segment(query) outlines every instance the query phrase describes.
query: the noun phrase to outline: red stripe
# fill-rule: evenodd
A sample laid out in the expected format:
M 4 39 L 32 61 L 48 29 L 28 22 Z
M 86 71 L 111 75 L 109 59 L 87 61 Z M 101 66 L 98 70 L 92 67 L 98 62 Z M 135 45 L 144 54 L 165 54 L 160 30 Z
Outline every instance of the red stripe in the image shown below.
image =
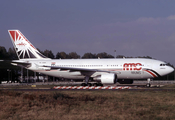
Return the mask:
M 157 75 L 153 74 L 151 71 L 145 70 L 147 72 L 153 76 L 153 77 L 157 77 Z

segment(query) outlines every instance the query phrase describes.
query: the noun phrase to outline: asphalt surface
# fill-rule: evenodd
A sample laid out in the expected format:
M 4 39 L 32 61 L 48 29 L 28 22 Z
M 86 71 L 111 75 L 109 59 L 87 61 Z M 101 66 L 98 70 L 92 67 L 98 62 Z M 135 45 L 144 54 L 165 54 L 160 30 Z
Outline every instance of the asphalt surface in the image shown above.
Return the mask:
M 71 86 L 76 85 L 74 86 L 81 85 L 82 82 L 37 82 L 35 83 L 4 83 L 0 84 L 0 86 L 12 86 L 27 85 L 48 85 L 63 86 Z M 147 81 L 134 81 L 134 83 L 132 84 L 118 84 L 120 83 L 112 84 L 107 84 L 103 86 L 145 86 L 147 83 Z M 157 85 L 162 85 L 175 84 L 175 80 L 171 80 L 173 81 L 151 81 L 150 84 L 154 86 Z

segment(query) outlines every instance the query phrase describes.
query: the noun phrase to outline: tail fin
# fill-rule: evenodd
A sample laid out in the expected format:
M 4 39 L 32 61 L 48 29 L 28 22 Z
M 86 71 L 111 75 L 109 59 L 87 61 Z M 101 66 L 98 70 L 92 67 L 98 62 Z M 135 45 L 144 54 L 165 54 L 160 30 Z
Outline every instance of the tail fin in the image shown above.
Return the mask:
M 10 36 L 16 52 L 19 59 L 39 59 L 48 58 L 46 57 L 39 52 L 27 39 L 19 30 L 8 30 Z

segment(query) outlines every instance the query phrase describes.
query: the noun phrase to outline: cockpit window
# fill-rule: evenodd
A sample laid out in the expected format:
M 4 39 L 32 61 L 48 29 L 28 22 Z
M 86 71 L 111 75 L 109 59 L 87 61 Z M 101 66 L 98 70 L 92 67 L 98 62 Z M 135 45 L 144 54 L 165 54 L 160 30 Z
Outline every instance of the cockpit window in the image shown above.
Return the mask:
M 168 66 L 168 64 L 160 64 L 160 66 Z

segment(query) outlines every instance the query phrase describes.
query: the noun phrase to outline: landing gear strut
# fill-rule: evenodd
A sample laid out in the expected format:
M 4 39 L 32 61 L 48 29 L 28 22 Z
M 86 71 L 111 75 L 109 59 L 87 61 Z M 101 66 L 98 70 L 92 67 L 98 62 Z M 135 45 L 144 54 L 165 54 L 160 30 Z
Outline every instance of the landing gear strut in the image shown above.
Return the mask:
M 89 80 L 89 76 L 86 76 L 85 79 L 85 83 L 88 84 Z
M 87 82 L 89 82 L 89 76 L 86 76 L 85 79 L 85 83 L 82 83 L 81 86 L 92 86 L 92 84 Z

